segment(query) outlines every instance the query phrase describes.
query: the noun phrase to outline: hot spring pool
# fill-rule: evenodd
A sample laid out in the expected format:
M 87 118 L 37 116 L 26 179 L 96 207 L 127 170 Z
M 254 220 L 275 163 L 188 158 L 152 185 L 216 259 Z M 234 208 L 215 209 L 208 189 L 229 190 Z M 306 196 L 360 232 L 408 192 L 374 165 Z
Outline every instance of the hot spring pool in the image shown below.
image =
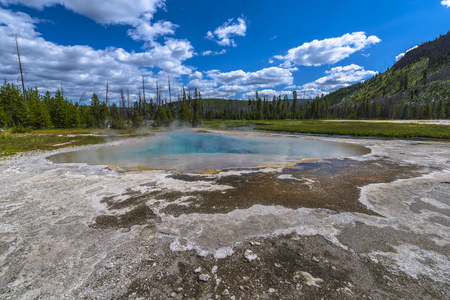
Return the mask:
M 114 166 L 126 170 L 144 168 L 196 173 L 208 170 L 221 170 L 229 168 L 254 167 L 265 165 L 283 165 L 292 161 L 297 161 L 303 158 L 314 158 L 360 156 L 371 152 L 367 148 L 359 145 L 311 140 L 294 137 L 251 135 L 239 135 L 228 133 L 202 133 L 190 130 L 179 130 L 163 133 L 137 141 L 133 143 L 88 150 L 70 152 L 53 155 L 47 158 L 56 163 L 86 163 L 92 165 L 103 165 Z

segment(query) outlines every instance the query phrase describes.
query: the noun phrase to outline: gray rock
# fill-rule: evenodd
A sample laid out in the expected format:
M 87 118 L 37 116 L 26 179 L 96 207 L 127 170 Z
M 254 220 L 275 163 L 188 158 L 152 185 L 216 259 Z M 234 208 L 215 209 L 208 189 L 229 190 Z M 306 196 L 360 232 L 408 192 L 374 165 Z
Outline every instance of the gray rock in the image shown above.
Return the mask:
M 199 281 L 208 282 L 210 278 L 210 275 L 206 274 L 200 274 L 199 277 Z
M 114 266 L 114 264 L 112 263 L 107 263 L 105 266 L 106 269 L 112 269 Z
M 252 250 L 247 249 L 244 254 L 245 259 L 249 262 L 250 262 L 256 259 L 258 256 L 251 251 Z

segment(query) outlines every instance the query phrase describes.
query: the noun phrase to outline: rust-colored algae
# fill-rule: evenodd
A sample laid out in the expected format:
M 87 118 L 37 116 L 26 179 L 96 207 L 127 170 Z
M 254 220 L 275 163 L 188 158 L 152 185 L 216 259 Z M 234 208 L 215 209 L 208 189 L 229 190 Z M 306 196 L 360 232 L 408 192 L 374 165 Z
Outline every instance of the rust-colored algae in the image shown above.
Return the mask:
M 219 174 L 221 172 L 217 170 L 204 170 L 202 173 L 202 174 L 209 175 Z

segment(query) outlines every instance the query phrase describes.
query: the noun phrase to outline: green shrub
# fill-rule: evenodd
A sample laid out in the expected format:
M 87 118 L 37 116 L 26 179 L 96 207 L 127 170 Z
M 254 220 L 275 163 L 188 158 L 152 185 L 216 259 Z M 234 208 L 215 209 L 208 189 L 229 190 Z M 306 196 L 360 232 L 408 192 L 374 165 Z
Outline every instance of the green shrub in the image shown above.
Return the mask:
M 22 125 L 18 125 L 13 127 L 12 128 L 11 132 L 14 133 L 25 133 L 29 131 L 27 128 Z

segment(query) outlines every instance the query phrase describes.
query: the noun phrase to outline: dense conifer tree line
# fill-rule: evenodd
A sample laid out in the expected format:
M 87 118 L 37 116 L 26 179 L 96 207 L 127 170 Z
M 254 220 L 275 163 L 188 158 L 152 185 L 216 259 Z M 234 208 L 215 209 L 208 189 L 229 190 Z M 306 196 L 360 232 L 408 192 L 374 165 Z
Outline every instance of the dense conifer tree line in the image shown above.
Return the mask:
M 183 87 L 182 96 L 178 101 L 170 103 L 162 99 L 159 90 L 155 100 L 146 101 L 144 92 L 144 98 L 139 97 L 139 100 L 131 104 L 128 95 L 126 100 L 122 89 L 119 101 L 108 106 L 106 101 L 100 101 L 97 95 L 93 94 L 89 105 L 77 103 L 64 98 L 59 90 L 53 95 L 48 91 L 43 95 L 35 89 L 29 89 L 23 94 L 20 87 L 5 81 L 0 89 L 0 128 L 11 128 L 15 131 L 21 132 L 29 128 L 33 129 L 54 128 L 72 128 L 85 127 L 121 129 L 127 126 L 138 127 L 144 125 L 167 126 L 174 121 L 191 124 L 193 126 L 199 125 L 204 116 L 204 108 L 200 93 L 196 89 L 192 98 L 190 91 L 187 95 Z
M 108 106 L 106 101 L 100 101 L 96 93 L 92 95 L 90 105 L 82 104 L 65 99 L 59 90 L 53 95 L 48 91 L 42 95 L 35 89 L 27 89 L 25 98 L 19 86 L 9 83 L 5 80 L 0 89 L 0 128 L 11 128 L 15 131 L 24 131 L 28 128 L 36 129 L 49 128 L 67 128 L 88 127 L 120 129 L 128 126 L 137 127 L 145 125 L 160 126 L 167 126 L 175 121 L 198 126 L 203 119 L 210 120 L 216 119 L 251 120 L 308 119 L 444 119 L 450 117 L 450 102 L 442 98 L 437 101 L 414 105 L 404 104 L 396 104 L 391 100 L 384 103 L 363 99 L 354 104 L 341 103 L 333 105 L 329 103 L 330 97 L 323 97 L 307 100 L 297 98 L 297 93 L 293 92 L 291 99 L 286 96 L 275 96 L 271 99 L 265 97 L 261 98 L 257 91 L 254 98 L 247 101 L 237 100 L 209 99 L 203 100 L 199 91 L 195 90 L 192 95 L 183 88 L 179 99 L 174 102 L 163 101 L 159 88 L 155 98 L 148 101 L 140 96 L 138 101 L 131 104 L 125 98 L 123 91 L 118 102 Z

